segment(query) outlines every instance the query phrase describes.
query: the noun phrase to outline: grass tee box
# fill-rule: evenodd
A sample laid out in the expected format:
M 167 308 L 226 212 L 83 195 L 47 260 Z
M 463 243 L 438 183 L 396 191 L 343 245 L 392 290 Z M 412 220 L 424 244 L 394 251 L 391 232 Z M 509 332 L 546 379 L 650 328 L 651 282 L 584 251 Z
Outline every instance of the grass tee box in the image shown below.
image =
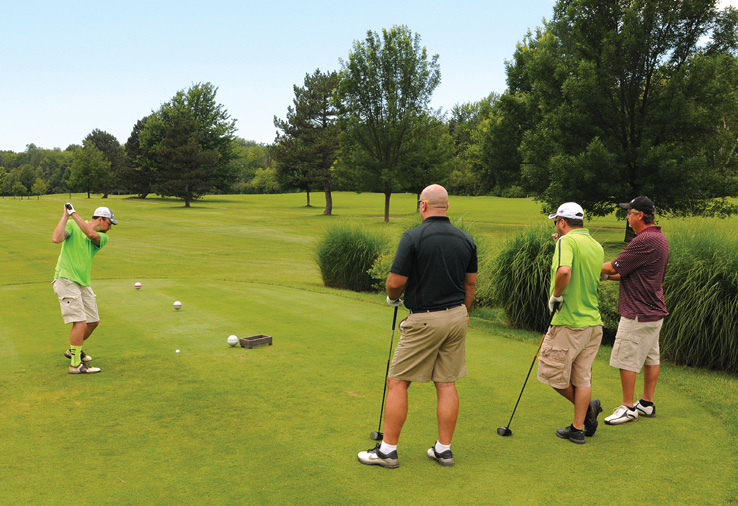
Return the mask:
M 246 348 L 250 349 L 256 346 L 264 344 L 272 345 L 272 336 L 260 334 L 252 336 L 243 338 L 239 338 L 240 346 Z

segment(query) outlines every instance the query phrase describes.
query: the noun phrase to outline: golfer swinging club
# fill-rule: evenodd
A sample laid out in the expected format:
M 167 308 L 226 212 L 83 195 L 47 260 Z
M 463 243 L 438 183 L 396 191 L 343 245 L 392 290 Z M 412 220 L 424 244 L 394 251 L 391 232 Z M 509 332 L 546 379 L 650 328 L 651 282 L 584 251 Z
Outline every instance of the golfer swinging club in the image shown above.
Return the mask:
M 553 312 L 555 303 L 559 303 L 559 309 L 542 343 L 538 371 L 538 380 L 552 387 L 574 405 L 574 419 L 570 426 L 556 430 L 556 436 L 578 444 L 585 444 L 585 436 L 593 436 L 598 426 L 597 417 L 602 410 L 599 399 L 591 400 L 591 379 L 592 365 L 602 340 L 602 324 L 599 312 L 598 295 L 601 267 L 604 256 L 603 248 L 583 227 L 584 213 L 582 207 L 572 201 L 561 205 L 548 219 L 553 219 L 557 231 L 552 235 L 556 242 L 556 248 L 552 259 L 549 310 Z
M 70 359 L 69 374 L 83 374 L 98 373 L 101 369 L 85 364 L 93 358 L 82 351 L 83 342 L 88 339 L 99 323 L 99 319 L 95 295 L 91 288 L 91 269 L 93 256 L 108 243 L 107 233 L 113 225 L 118 225 L 111 210 L 105 206 L 96 209 L 91 220 L 86 222 L 77 214 L 71 203 L 65 203 L 62 217 L 53 232 L 51 240 L 55 243 L 63 243 L 56 268 L 53 288 L 59 299 L 62 314 L 65 324 L 72 323 L 70 338 L 70 348 L 65 352 L 65 356 Z
M 466 375 L 465 342 L 469 311 L 474 297 L 477 274 L 477 251 L 471 236 L 452 225 L 446 215 L 448 207 L 448 193 L 441 185 L 430 185 L 420 195 L 419 208 L 422 224 L 403 234 L 386 283 L 389 305 L 401 306 L 400 296 L 405 292 L 405 304 L 411 314 L 399 324 L 401 338 L 396 349 L 388 377 L 388 390 L 384 419 L 384 439 L 372 449 L 358 453 L 360 463 L 396 469 L 399 465 L 396 448 L 408 409 L 408 389 L 412 381 L 435 383 L 437 395 L 438 438 L 434 446 L 428 449 L 426 455 L 443 466 L 453 466 L 454 462 L 450 446 L 458 415 L 459 403 L 455 381 Z

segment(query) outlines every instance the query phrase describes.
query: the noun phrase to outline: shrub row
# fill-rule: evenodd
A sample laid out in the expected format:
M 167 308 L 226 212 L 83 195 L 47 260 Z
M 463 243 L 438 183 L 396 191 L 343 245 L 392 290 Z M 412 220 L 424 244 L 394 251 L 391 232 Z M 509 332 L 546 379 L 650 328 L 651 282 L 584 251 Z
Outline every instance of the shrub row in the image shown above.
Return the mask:
M 674 231 L 667 234 L 670 245 L 670 259 L 664 284 L 665 297 L 670 316 L 665 319 L 661 334 L 661 348 L 665 357 L 679 364 L 705 367 L 738 373 L 738 231 L 717 225 L 717 220 L 694 219 L 678 224 Z
M 664 357 L 681 364 L 711 368 L 738 373 L 738 231 L 727 231 L 709 220 L 691 220 L 680 224 L 677 232 L 667 232 L 671 254 L 664 287 L 667 306 L 671 314 L 666 320 L 661 334 L 661 346 Z M 490 254 L 482 237 L 467 223 L 460 220 L 455 225 L 471 234 L 477 244 L 480 263 L 475 305 L 503 308 L 509 326 L 544 332 L 550 315 L 547 306 L 551 259 L 555 246 L 549 226 L 537 226 L 525 228 L 505 242 L 497 255 Z M 385 237 L 360 228 L 342 226 L 329 230 L 319 243 L 317 257 L 324 283 L 329 286 L 361 291 L 382 291 L 394 256 Z M 618 324 L 618 282 L 607 282 L 600 285 L 600 308 L 604 329 L 603 343 L 612 345 Z M 418 219 L 407 227 L 418 225 Z

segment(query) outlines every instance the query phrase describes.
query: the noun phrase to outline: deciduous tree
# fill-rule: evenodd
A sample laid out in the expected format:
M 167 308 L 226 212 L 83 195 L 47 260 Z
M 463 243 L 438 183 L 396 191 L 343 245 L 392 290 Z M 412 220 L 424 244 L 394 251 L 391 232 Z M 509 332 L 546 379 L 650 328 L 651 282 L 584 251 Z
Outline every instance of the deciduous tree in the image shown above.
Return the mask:
M 161 195 L 179 197 L 185 201 L 185 206 L 189 207 L 192 200 L 213 191 L 229 191 L 237 176 L 232 147 L 235 129 L 235 120 L 231 119 L 223 105 L 215 101 L 217 89 L 209 83 L 194 85 L 187 90 L 180 91 L 149 118 L 138 137 L 140 153 L 137 159 L 140 166 L 150 168 L 155 176 L 154 190 Z
M 84 140 L 91 143 L 102 152 L 105 159 L 110 162 L 110 171 L 107 177 L 100 180 L 98 191 L 103 194 L 101 198 L 107 198 L 112 188 L 120 185 L 120 177 L 125 163 L 124 152 L 118 140 L 113 135 L 99 129 L 94 129 Z
M 411 32 L 406 26 L 395 26 L 388 30 L 383 28 L 381 35 L 370 30 L 364 42 L 355 41 L 347 60 L 340 59 L 342 69 L 338 95 L 342 109 L 342 125 L 341 148 L 342 155 L 353 155 L 354 165 L 342 161 L 343 166 L 354 172 L 354 179 L 369 181 L 385 195 L 384 220 L 389 221 L 390 195 L 403 187 L 401 168 L 404 160 L 423 143 L 418 142 L 427 131 L 429 123 L 423 119 L 429 114 L 429 103 L 433 92 L 440 82 L 438 55 L 428 56 L 426 48 L 421 45 L 420 36 Z
M 98 149 L 89 141 L 84 141 L 84 148 L 77 148 L 74 155 L 74 160 L 68 172 L 69 176 L 67 184 L 71 190 L 82 191 L 86 192 L 89 200 L 92 192 L 101 187 L 102 183 L 109 175 L 110 162 L 106 160 L 102 152 Z
M 561 0 L 555 5 L 553 20 L 521 43 L 508 67 L 508 91 L 523 104 L 534 123 L 522 134 L 520 146 L 524 181 L 546 208 L 554 208 L 563 201 L 578 201 L 593 215 L 604 215 L 640 193 L 652 198 L 661 212 L 686 213 L 706 213 L 731 210 L 731 205 L 713 199 L 737 194 L 734 113 L 736 106 L 735 82 L 736 18 L 733 11 L 716 12 L 714 0 L 616 0 L 605 2 L 594 0 Z

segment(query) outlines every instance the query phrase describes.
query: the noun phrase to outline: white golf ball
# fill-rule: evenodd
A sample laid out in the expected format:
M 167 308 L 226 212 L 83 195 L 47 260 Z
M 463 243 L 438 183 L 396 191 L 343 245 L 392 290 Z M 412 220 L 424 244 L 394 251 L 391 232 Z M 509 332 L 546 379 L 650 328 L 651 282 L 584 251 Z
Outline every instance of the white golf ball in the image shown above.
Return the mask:
M 233 335 L 230 335 L 227 339 L 227 343 L 232 347 L 239 343 L 237 336 Z
M 173 304 L 173 307 L 176 309 L 174 310 L 178 310 L 182 307 L 182 303 L 179 301 L 175 301 Z
M 178 350 L 177 348 L 176 353 L 179 354 L 180 352 L 179 348 Z
M 142 284 L 140 282 L 136 282 L 134 285 L 134 286 L 137 290 L 141 288 Z

